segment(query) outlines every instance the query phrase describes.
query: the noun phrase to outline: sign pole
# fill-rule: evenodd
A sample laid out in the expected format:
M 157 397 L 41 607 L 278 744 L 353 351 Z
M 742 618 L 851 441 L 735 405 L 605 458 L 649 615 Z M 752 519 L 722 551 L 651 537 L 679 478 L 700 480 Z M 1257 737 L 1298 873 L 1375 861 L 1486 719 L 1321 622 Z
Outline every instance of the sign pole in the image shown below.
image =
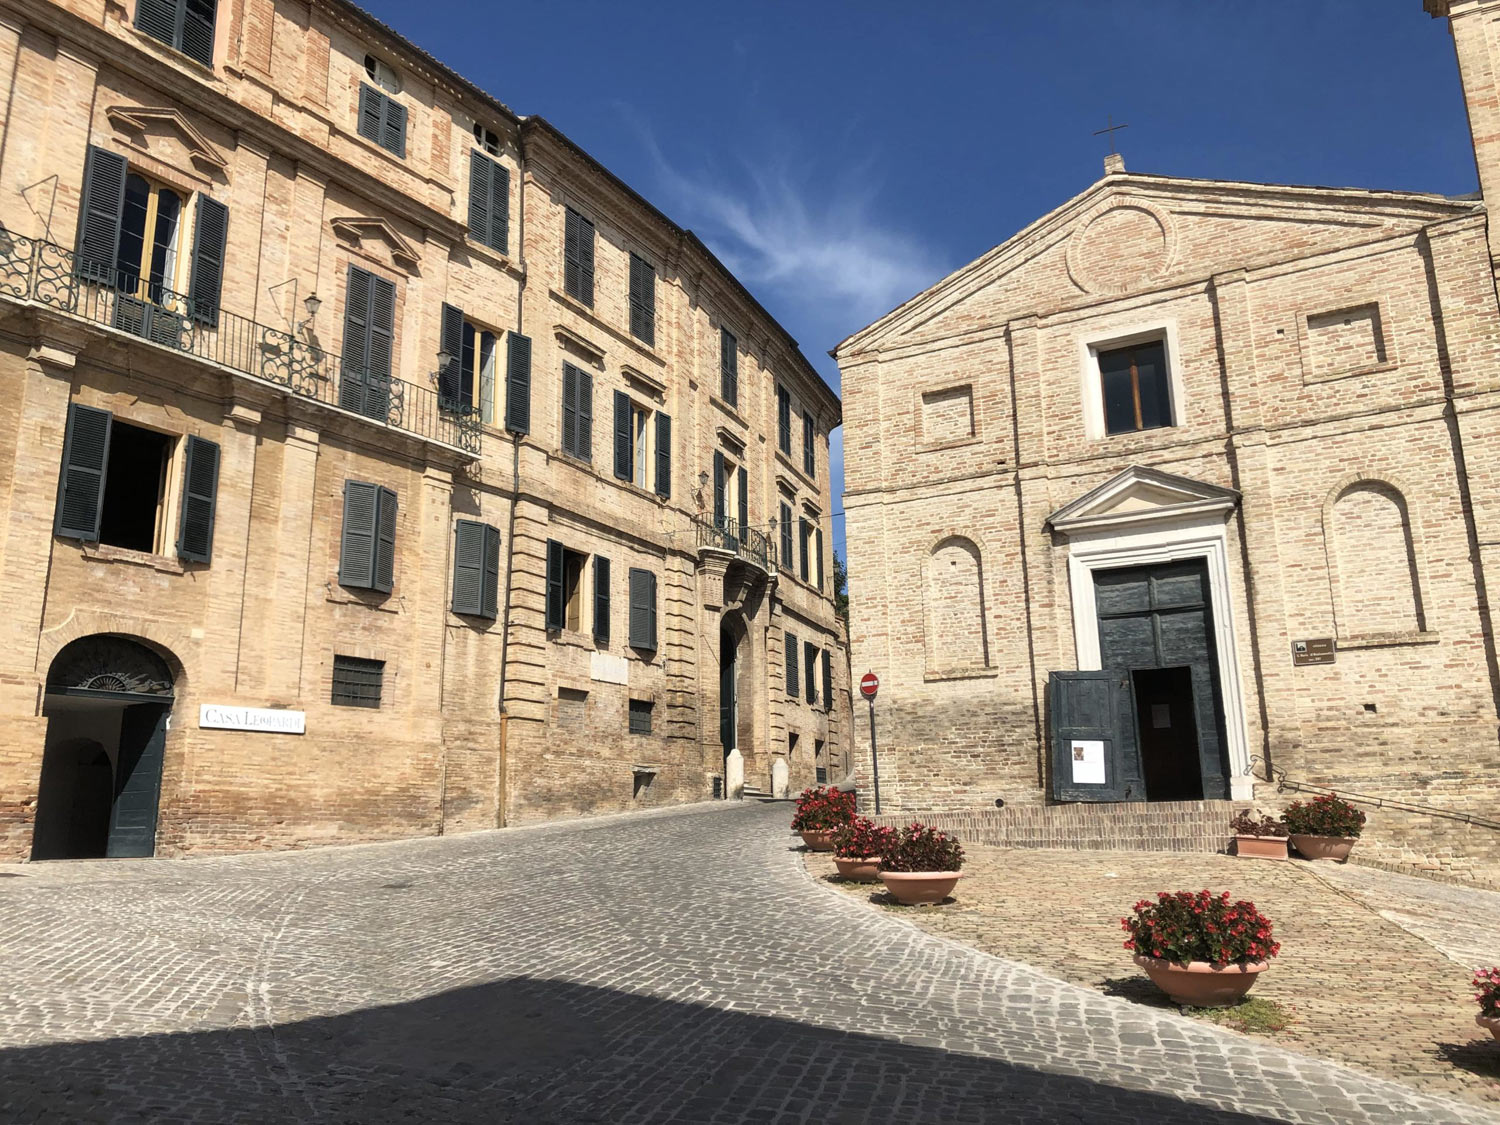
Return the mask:
M 875 698 L 878 692 L 879 684 L 878 677 L 872 672 L 867 672 L 860 681 L 860 690 L 869 702 L 870 712 L 870 733 L 875 812 L 878 816 L 881 811 L 878 765 L 878 756 L 875 717 Z

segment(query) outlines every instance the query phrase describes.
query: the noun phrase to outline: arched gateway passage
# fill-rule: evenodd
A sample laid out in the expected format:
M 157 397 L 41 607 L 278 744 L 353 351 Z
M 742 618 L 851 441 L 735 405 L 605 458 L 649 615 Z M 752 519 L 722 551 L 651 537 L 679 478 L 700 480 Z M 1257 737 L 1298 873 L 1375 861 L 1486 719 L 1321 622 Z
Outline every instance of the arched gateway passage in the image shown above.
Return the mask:
M 153 855 L 167 721 L 173 701 L 174 677 L 164 658 L 144 645 L 123 636 L 103 634 L 76 639 L 60 651 L 49 668 L 43 709 L 48 721 L 33 839 L 32 859 L 148 856 Z

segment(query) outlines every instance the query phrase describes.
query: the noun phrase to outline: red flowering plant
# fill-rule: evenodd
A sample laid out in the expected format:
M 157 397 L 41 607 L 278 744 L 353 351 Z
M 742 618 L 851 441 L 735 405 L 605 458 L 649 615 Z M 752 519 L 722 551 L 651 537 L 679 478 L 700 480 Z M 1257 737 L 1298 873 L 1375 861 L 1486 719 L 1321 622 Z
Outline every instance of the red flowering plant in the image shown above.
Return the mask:
M 1477 970 L 1472 981 L 1476 990 L 1475 999 L 1479 1003 L 1482 1015 L 1488 1018 L 1500 1018 L 1500 967 Z
M 864 859 L 881 856 L 896 836 L 895 829 L 875 825 L 871 820 L 863 816 L 855 815 L 853 819 L 836 830 L 832 840 L 835 857 L 846 859 Z
M 1274 940 L 1272 922 L 1247 901 L 1231 902 L 1228 891 L 1216 895 L 1206 889 L 1198 892 L 1159 892 L 1155 903 L 1143 899 L 1133 906 L 1134 916 L 1121 919 L 1122 928 L 1129 934 L 1124 946 L 1140 955 L 1181 964 L 1197 961 L 1218 964 L 1240 964 L 1268 960 L 1278 954 L 1281 945 Z
M 888 872 L 947 872 L 960 870 L 964 860 L 964 852 L 957 838 L 935 828 L 914 822 L 898 831 L 892 831 L 881 854 L 880 870 Z
M 829 831 L 847 824 L 855 815 L 856 798 L 853 792 L 845 792 L 833 787 L 818 786 L 804 790 L 797 800 L 796 809 L 791 825 L 792 831 Z
M 1230 821 L 1230 832 L 1235 835 L 1268 838 L 1285 838 L 1289 834 L 1286 828 L 1279 820 L 1268 816 L 1257 819 L 1247 811 L 1242 811 Z
M 1316 796 L 1311 802 L 1293 802 L 1283 814 L 1282 820 L 1289 832 L 1293 834 L 1342 838 L 1356 838 L 1361 835 L 1367 815 L 1333 794 Z

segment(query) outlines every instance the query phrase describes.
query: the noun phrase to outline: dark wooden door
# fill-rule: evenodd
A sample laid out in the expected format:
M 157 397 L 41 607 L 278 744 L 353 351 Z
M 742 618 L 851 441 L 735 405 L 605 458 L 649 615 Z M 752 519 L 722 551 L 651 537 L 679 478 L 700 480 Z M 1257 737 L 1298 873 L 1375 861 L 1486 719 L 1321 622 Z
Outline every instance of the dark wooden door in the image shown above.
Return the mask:
M 115 779 L 115 790 L 106 855 L 110 857 L 144 857 L 153 855 L 163 763 L 166 725 L 170 704 L 144 703 L 127 707 L 123 714 Z
M 1049 712 L 1052 746 L 1051 792 L 1054 799 L 1066 801 L 1116 802 L 1146 799 L 1135 738 L 1132 696 L 1128 673 L 1109 671 L 1052 672 L 1049 682 Z
M 1124 672 L 1186 665 L 1191 681 L 1203 797 L 1210 799 L 1227 799 L 1229 790 L 1222 710 L 1206 563 L 1195 561 L 1157 566 L 1095 572 L 1095 592 L 1099 623 L 1101 664 L 1104 668 Z
M 736 699 L 737 667 L 737 645 L 735 636 L 725 627 L 721 632 L 720 691 L 720 735 L 723 754 L 726 760 L 731 751 L 737 747 L 737 712 Z

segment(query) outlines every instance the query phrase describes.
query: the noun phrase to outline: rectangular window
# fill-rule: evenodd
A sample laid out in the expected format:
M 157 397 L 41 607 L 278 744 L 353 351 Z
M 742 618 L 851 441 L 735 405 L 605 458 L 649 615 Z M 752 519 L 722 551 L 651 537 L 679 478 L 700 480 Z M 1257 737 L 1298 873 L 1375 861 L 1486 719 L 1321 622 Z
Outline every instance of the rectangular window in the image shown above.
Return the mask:
M 445 303 L 442 307 L 442 322 L 439 352 L 448 358 L 439 370 L 438 387 L 438 405 L 441 410 L 464 414 L 477 413 L 486 406 L 484 421 L 492 421 L 496 362 L 499 334 L 466 320 L 461 310 Z
M 656 271 L 647 261 L 632 253 L 630 259 L 629 294 L 630 330 L 633 337 L 654 348 L 655 300 Z
M 821 527 L 815 527 L 813 532 L 814 548 L 814 560 L 816 568 L 816 585 L 819 591 L 823 591 L 825 584 L 825 559 L 823 533 Z
M 746 468 L 730 462 L 721 451 L 714 451 L 714 526 L 731 533 L 731 537 L 737 537 L 748 524 L 748 473 Z
M 803 417 L 803 470 L 810 477 L 816 477 L 816 430 L 814 418 L 810 413 L 805 413 Z
M 405 160 L 406 146 L 407 108 L 387 93 L 362 83 L 360 87 L 357 130 L 359 135 Z
M 811 705 L 817 705 L 817 692 L 818 662 L 819 648 L 811 642 L 804 642 L 803 659 L 805 674 L 805 682 L 806 700 Z
M 494 620 L 498 614 L 500 533 L 494 526 L 474 521 L 458 520 L 455 529 L 455 541 L 452 610 L 455 614 L 469 615 Z
M 832 674 L 831 651 L 825 648 L 822 652 L 822 681 L 823 687 L 822 696 L 825 709 L 831 709 L 833 700 Z
M 799 558 L 798 575 L 803 582 L 809 582 L 811 573 L 810 558 L 811 523 L 805 519 L 799 519 Z
M 669 499 L 671 495 L 671 416 L 657 411 L 656 418 L 656 474 L 655 491 L 662 499 Z
M 596 643 L 607 646 L 611 637 L 611 603 L 610 560 L 604 556 L 594 555 L 594 612 L 593 635 Z
M 345 300 L 345 319 L 339 387 L 339 406 L 383 422 L 389 418 L 392 381 L 395 283 L 350 264 L 348 272 Z
M 509 170 L 505 166 L 481 153 L 470 150 L 469 206 L 468 225 L 470 238 L 503 254 L 508 251 Z
M 1098 352 L 1098 358 L 1106 433 L 1112 435 L 1173 426 L 1164 341 L 1157 340 L 1137 345 Z
M 644 489 L 648 488 L 650 464 L 649 448 L 651 411 L 637 404 L 625 393 L 617 390 L 614 394 L 614 419 L 615 427 L 614 476 Z
M 799 657 L 798 638 L 788 629 L 784 635 L 785 684 L 787 697 L 791 700 L 796 700 L 799 696 L 800 690 Z
M 630 621 L 629 626 L 629 646 L 645 651 L 656 651 L 658 643 L 657 634 L 657 576 L 649 570 L 632 568 L 629 572 Z
M 721 328 L 721 396 L 724 402 L 733 407 L 738 406 L 738 347 L 736 337 L 726 328 Z
M 570 631 L 582 631 L 584 599 L 584 576 L 587 565 L 587 556 L 581 553 L 565 549 L 563 578 L 565 603 L 564 626 Z
M 331 701 L 333 705 L 372 708 L 378 709 L 381 704 L 383 680 L 384 661 L 335 655 L 333 667 Z
M 371 589 L 385 593 L 392 592 L 397 514 L 397 493 L 369 482 L 346 480 L 344 488 L 344 508 L 338 583 L 346 587 Z
M 793 531 L 793 513 L 790 505 L 783 502 L 780 506 L 780 518 L 779 522 L 780 534 L 780 563 L 783 568 L 790 569 L 794 564 Z
M 531 342 L 530 337 L 511 331 L 507 338 L 507 363 L 504 424 L 507 431 L 517 434 L 529 434 L 531 370 Z
M 790 394 L 784 386 L 778 385 L 777 390 L 778 425 L 778 447 L 783 453 L 790 455 L 792 451 L 791 412 L 791 401 Z
M 561 448 L 563 453 L 584 461 L 591 461 L 592 401 L 592 375 L 565 362 L 563 369 L 562 422 Z
M 138 29 L 179 51 L 205 66 L 213 66 L 213 55 L 216 0 L 137 0 L 135 24 Z
M 652 733 L 652 718 L 654 705 L 652 701 L 632 699 L 629 702 L 629 734 L 648 735 Z
M 593 223 L 569 207 L 566 212 L 565 233 L 564 290 L 570 296 L 592 308 L 594 301 L 594 266 L 595 228 Z

